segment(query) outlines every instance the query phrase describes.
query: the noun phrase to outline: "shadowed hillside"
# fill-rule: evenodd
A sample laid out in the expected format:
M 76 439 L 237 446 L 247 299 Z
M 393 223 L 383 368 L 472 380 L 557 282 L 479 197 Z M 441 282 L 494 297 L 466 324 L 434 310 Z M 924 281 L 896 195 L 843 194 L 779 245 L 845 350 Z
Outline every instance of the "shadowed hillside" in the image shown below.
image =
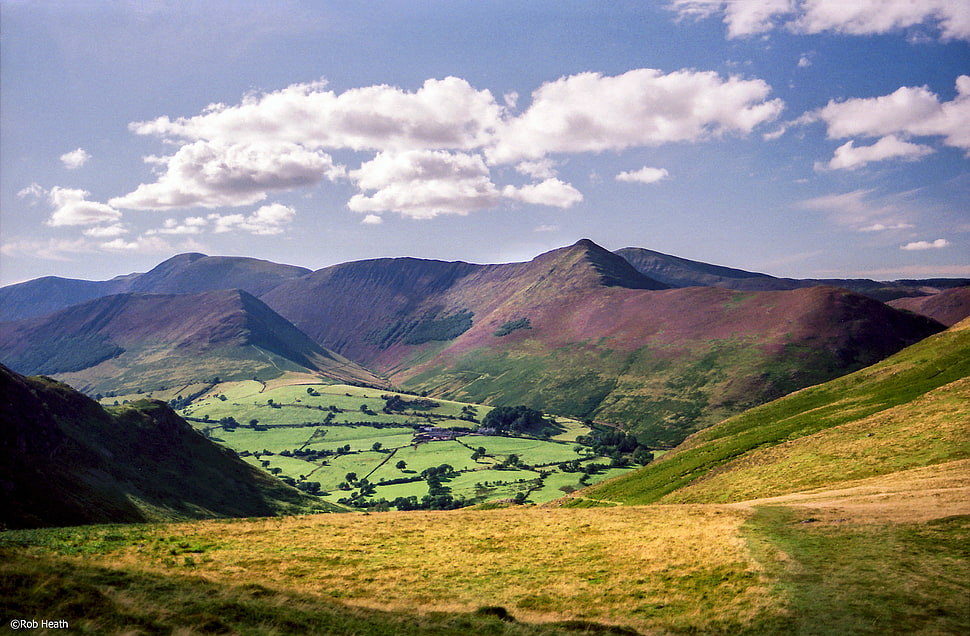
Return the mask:
M 932 295 L 902 298 L 891 301 L 887 304 L 895 308 L 909 311 L 930 317 L 947 326 L 951 326 L 970 316 L 970 286 L 948 289 Z
M 382 384 L 372 373 L 321 347 L 250 294 L 236 289 L 193 295 L 161 295 L 123 294 L 96 299 L 46 316 L 0 325 L 0 351 L 6 364 L 21 373 L 55 375 L 86 392 L 145 389 L 195 382 L 207 382 L 217 376 L 224 379 L 274 378 L 286 371 L 310 372 L 343 381 Z
M 21 376 L 0 365 L 0 488 L 4 504 L 0 513 L 0 526 L 8 528 L 187 519 L 232 516 L 264 516 L 322 508 L 320 504 L 239 459 L 233 454 L 202 437 L 164 403 L 146 400 L 108 412 L 91 399 L 50 378 Z

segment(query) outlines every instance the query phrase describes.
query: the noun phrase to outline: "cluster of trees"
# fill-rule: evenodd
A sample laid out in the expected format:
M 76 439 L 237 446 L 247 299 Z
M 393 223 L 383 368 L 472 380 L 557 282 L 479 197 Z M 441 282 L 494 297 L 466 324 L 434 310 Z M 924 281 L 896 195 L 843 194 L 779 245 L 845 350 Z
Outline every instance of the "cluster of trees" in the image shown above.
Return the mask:
M 433 400 L 421 397 L 411 400 L 407 400 L 398 395 L 391 394 L 381 396 L 385 401 L 385 405 L 382 410 L 387 414 L 403 412 L 408 409 L 423 410 L 432 409 L 438 407 L 439 403 Z
M 526 317 L 506 322 L 492 334 L 497 337 L 502 337 L 508 335 L 508 334 L 520 329 L 531 329 L 532 327 L 529 318 Z
M 523 405 L 513 407 L 505 406 L 496 407 L 483 418 L 479 432 L 485 434 L 511 434 L 530 435 L 538 437 L 547 437 L 559 430 L 555 422 L 546 418 L 543 412 Z
M 576 442 L 591 448 L 594 454 L 601 456 L 610 457 L 614 466 L 621 466 L 630 463 L 644 465 L 653 460 L 654 456 L 651 450 L 640 443 L 635 436 L 618 429 L 595 425 L 591 422 L 586 423 L 593 429 L 589 435 L 577 437 Z

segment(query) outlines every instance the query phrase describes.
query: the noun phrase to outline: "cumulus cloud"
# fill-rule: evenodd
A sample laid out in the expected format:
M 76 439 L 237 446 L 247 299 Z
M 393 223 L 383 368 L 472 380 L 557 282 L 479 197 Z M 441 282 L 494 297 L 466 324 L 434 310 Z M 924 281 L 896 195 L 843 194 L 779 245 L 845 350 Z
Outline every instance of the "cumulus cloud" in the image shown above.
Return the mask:
M 811 34 L 829 32 L 856 35 L 880 34 L 919 25 L 932 25 L 938 28 L 943 39 L 959 39 L 970 40 L 970 4 L 954 0 L 855 0 L 849 2 L 844 0 L 673 0 L 669 6 L 682 18 L 702 19 L 722 15 L 729 38 L 752 36 L 763 33 L 781 25 L 794 32 Z
M 453 76 L 442 80 L 428 79 L 418 91 L 409 92 L 396 87 L 382 85 L 350 89 L 338 95 L 325 89 L 326 82 L 296 84 L 275 92 L 249 96 L 238 106 L 210 105 L 203 114 L 194 117 L 171 119 L 164 116 L 151 121 L 133 123 L 130 127 L 135 133 L 188 140 L 215 139 L 231 139 L 241 143 L 254 143 L 270 138 L 280 142 L 298 143 L 310 148 L 348 148 L 356 150 L 399 151 L 415 149 L 472 149 L 486 144 L 503 111 L 489 91 L 475 89 L 465 80 Z
M 908 251 L 919 251 L 933 249 L 940 249 L 948 247 L 950 244 L 948 240 L 940 238 L 942 239 L 937 239 L 931 242 L 927 241 L 923 241 L 911 242 L 901 246 L 900 249 Z
M 371 225 L 378 225 L 384 222 L 381 216 L 373 214 L 367 214 L 361 221 L 362 224 Z
M 430 218 L 442 214 L 466 214 L 474 210 L 494 207 L 500 199 L 500 194 L 490 177 L 489 169 L 480 155 L 464 153 L 453 153 L 437 150 L 416 150 L 399 153 L 381 152 L 373 159 L 362 164 L 358 170 L 348 173 L 360 189 L 373 194 L 357 194 L 350 199 L 348 206 L 356 212 L 371 213 L 394 211 L 411 218 Z
M 83 149 L 79 147 L 76 150 L 68 152 L 60 156 L 60 160 L 67 169 L 72 170 L 82 167 L 92 156 Z
M 92 225 L 120 220 L 122 213 L 110 205 L 87 200 L 90 192 L 79 189 L 72 189 L 55 186 L 48 192 L 48 200 L 54 210 L 47 224 L 51 226 L 67 226 Z
M 838 169 L 853 170 L 872 162 L 898 158 L 909 160 L 915 160 L 935 152 L 930 146 L 912 143 L 901 140 L 894 135 L 890 135 L 882 138 L 873 145 L 857 147 L 851 140 L 837 148 L 832 159 L 826 164 L 816 164 L 816 169 L 840 170 Z
M 204 217 L 189 217 L 181 221 L 171 218 L 165 220 L 161 228 L 153 229 L 145 233 L 148 235 L 157 234 L 180 235 L 189 235 L 200 234 L 206 229 L 209 224 L 209 220 Z
M 937 95 L 925 87 L 902 87 L 890 94 L 871 98 L 855 98 L 842 101 L 831 101 L 823 108 L 806 116 L 807 120 L 814 119 L 824 121 L 827 126 L 827 133 L 830 138 L 901 136 L 908 137 L 942 136 L 945 144 L 962 149 L 970 156 L 970 76 L 962 75 L 956 79 L 957 96 L 949 102 L 942 102 Z
M 207 218 L 213 225 L 215 233 L 222 233 L 237 230 L 245 231 L 255 235 L 271 235 L 283 233 L 285 226 L 292 222 L 296 214 L 294 208 L 277 203 L 262 206 L 250 215 L 234 214 L 228 215 L 210 214 Z
M 625 171 L 617 174 L 615 178 L 617 181 L 630 182 L 636 182 L 648 184 L 659 182 L 669 177 L 669 172 L 664 168 L 644 167 L 635 171 Z
M 238 144 L 222 142 L 197 141 L 183 146 L 171 157 L 150 157 L 146 160 L 164 167 L 164 171 L 156 183 L 140 185 L 134 192 L 109 200 L 110 204 L 118 208 L 161 210 L 175 208 L 241 206 L 253 204 L 266 199 L 268 191 L 289 189 L 315 184 L 326 178 L 338 178 L 343 172 L 326 153 L 309 150 L 297 144 L 272 140 Z
M 504 163 L 541 158 L 553 153 L 599 152 L 675 142 L 696 141 L 730 132 L 747 133 L 758 125 L 775 119 L 784 107 L 781 99 L 767 100 L 771 87 L 762 80 L 733 77 L 724 79 L 714 72 L 680 71 L 665 74 L 655 69 L 638 69 L 616 76 L 606 76 L 590 72 L 577 74 L 544 84 L 533 93 L 531 105 L 522 115 L 504 122 L 493 146 L 485 150 L 491 162 Z
M 128 240 L 121 238 L 116 238 L 110 241 L 103 242 L 98 245 L 99 249 L 112 252 L 164 253 L 172 250 L 172 245 L 160 237 L 154 236 L 143 236 L 132 240 Z
M 526 203 L 543 205 L 564 208 L 570 207 L 574 204 L 582 201 L 583 195 L 575 188 L 571 184 L 565 183 L 555 178 L 551 178 L 536 184 L 529 184 L 521 187 L 507 186 L 503 189 L 503 196 Z
M 590 72 L 561 78 L 537 88 L 526 111 L 517 114 L 518 94 L 509 93 L 498 102 L 489 90 L 477 90 L 461 78 L 430 79 L 414 92 L 386 85 L 357 88 L 338 93 L 327 89 L 325 81 L 292 85 L 278 91 L 247 95 L 238 105 L 212 104 L 195 117 L 163 117 L 130 124 L 130 130 L 139 135 L 152 135 L 178 147 L 170 156 L 145 158 L 156 170 L 157 178 L 107 202 L 114 208 L 148 210 L 252 206 L 266 199 L 271 191 L 313 186 L 325 181 L 348 180 L 360 190 L 348 200 L 349 209 L 374 216 L 391 210 L 412 218 L 428 218 L 441 214 L 464 214 L 512 200 L 565 207 L 583 198 L 575 187 L 558 180 L 553 154 L 595 152 L 707 139 L 729 133 L 746 134 L 758 125 L 776 118 L 784 106 L 780 99 L 770 99 L 771 87 L 763 81 L 687 70 L 666 74 L 654 69 L 637 69 L 614 77 Z M 536 182 L 520 187 L 493 184 L 492 169 L 507 162 Z M 367 153 L 358 167 L 337 165 L 329 153 L 348 150 Z M 189 228 L 175 226 L 158 231 L 189 232 Z

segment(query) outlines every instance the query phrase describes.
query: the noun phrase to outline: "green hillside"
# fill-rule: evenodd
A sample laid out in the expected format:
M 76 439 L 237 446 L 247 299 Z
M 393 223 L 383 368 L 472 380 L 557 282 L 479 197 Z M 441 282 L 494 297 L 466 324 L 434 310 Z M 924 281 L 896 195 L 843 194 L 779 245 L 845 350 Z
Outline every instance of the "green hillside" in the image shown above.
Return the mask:
M 656 502 L 727 502 L 784 494 L 846 480 L 873 476 L 970 457 L 970 443 L 966 434 L 970 421 L 970 318 L 879 363 L 839 379 L 804 390 L 736 416 L 695 435 L 663 459 L 620 478 L 592 487 L 567 505 L 579 506 L 607 502 L 641 504 Z

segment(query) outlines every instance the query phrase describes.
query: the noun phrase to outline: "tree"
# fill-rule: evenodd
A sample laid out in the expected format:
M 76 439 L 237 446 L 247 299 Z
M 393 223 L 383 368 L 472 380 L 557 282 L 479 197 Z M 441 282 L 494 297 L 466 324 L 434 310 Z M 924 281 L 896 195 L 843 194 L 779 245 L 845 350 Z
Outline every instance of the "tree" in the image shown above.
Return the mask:
M 403 460 L 401 460 L 397 462 L 396 467 L 397 469 L 402 470 L 402 471 L 406 469 L 407 463 Z
M 372 450 L 376 452 L 380 451 L 382 447 L 382 443 L 380 442 L 374 442 L 372 446 Z
M 357 476 L 355 472 L 350 472 L 346 474 L 345 479 L 347 483 L 353 483 L 357 481 Z

